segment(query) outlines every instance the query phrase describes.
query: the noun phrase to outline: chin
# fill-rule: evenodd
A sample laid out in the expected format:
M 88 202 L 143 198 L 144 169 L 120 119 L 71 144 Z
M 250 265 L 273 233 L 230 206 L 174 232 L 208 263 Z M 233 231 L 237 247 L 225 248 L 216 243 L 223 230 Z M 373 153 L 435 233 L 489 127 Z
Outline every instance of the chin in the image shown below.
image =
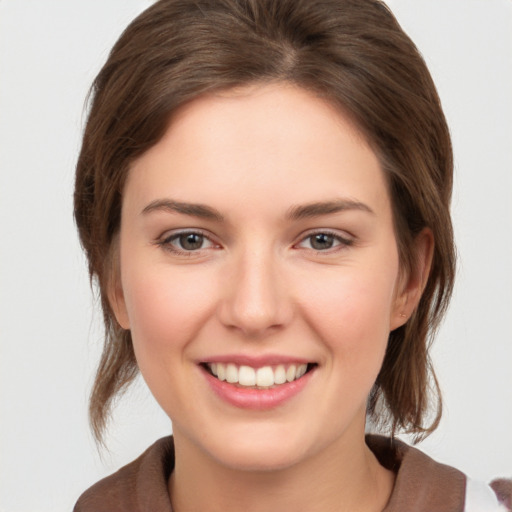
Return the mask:
M 306 451 L 308 440 L 299 438 L 296 426 L 293 432 L 278 427 L 270 428 L 256 428 L 252 426 L 236 433 L 230 432 L 216 440 L 210 439 L 213 443 L 209 446 L 203 446 L 217 462 L 226 467 L 241 471 L 257 471 L 261 472 L 276 471 L 288 468 L 295 465 L 307 456 Z
M 270 472 L 282 470 L 289 468 L 297 464 L 301 458 L 300 454 L 295 450 L 280 446 L 269 446 L 267 442 L 263 448 L 259 443 L 249 443 L 245 446 L 233 445 L 231 449 L 226 450 L 219 454 L 219 462 L 223 465 L 238 471 L 259 472 Z

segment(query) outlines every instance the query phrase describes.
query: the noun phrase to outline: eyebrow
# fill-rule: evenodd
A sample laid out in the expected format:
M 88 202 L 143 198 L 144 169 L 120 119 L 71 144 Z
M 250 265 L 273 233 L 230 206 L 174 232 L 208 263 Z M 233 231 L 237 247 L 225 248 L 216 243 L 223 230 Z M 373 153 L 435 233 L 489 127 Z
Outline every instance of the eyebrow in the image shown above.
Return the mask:
M 292 206 L 287 212 L 286 217 L 291 220 L 298 220 L 342 212 L 349 210 L 357 210 L 374 214 L 374 211 L 367 205 L 359 201 L 348 199 L 339 199 L 335 200 L 310 203 L 303 205 Z M 142 210 L 141 214 L 147 214 L 154 211 L 165 211 L 171 213 L 177 213 L 220 222 L 224 222 L 224 216 L 217 210 L 213 208 L 202 204 L 194 203 L 182 202 L 169 199 L 157 199 L 149 204 Z
M 309 218 L 313 218 L 319 216 L 337 213 L 349 210 L 357 210 L 370 213 L 371 214 L 375 214 L 373 210 L 366 204 L 356 200 L 348 199 L 338 199 L 330 201 L 309 203 L 310 204 L 294 206 L 290 208 L 287 213 L 287 218 L 294 220 L 299 220 Z
M 155 211 L 164 211 L 172 213 L 178 213 L 215 221 L 220 222 L 224 221 L 224 217 L 215 209 L 205 205 L 192 203 L 183 202 L 167 199 L 159 199 L 150 203 L 142 210 L 142 214 L 146 214 Z

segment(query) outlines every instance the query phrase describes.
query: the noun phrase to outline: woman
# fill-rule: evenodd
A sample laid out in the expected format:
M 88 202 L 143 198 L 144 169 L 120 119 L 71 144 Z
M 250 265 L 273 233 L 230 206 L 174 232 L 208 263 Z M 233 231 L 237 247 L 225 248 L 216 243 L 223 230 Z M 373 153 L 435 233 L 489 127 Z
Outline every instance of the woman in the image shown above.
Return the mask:
M 100 441 L 112 399 L 132 381 L 138 370 L 173 423 L 173 437 L 159 441 L 133 463 L 92 487 L 79 501 L 75 510 L 267 510 L 280 507 L 286 510 L 472 510 L 475 491 L 488 511 L 500 508 L 489 488 L 477 489 L 457 470 L 443 466 L 392 438 L 399 429 L 423 438 L 436 428 L 442 411 L 429 361 L 428 344 L 447 306 L 454 279 L 454 248 L 449 209 L 452 181 L 452 158 L 449 134 L 433 82 L 418 52 L 383 3 L 371 1 L 222 0 L 199 1 L 169 0 L 157 2 L 131 24 L 116 44 L 96 82 L 76 175 L 75 215 L 92 276 L 99 281 L 107 336 L 91 400 L 91 421 Z M 366 422 L 391 433 L 391 438 L 364 435 Z M 508 500 L 505 481 L 495 485 L 500 500 Z

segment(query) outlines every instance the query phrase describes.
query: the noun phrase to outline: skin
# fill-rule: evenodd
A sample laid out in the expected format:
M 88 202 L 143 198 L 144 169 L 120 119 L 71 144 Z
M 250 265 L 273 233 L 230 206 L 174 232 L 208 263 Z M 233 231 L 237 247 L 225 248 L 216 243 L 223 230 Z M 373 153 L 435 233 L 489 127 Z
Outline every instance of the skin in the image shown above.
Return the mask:
M 413 275 L 404 276 L 400 269 L 390 201 L 378 159 L 354 125 L 338 110 L 304 90 L 283 83 L 245 88 L 196 99 L 177 112 L 163 138 L 133 164 L 124 190 L 120 236 L 120 280 L 109 293 L 120 326 L 131 330 L 136 357 L 142 374 L 157 401 L 172 420 L 176 451 L 176 466 L 169 483 L 175 511 L 192 510 L 323 510 L 382 510 L 392 490 L 394 474 L 382 468 L 364 442 L 366 399 L 382 364 L 389 332 L 404 323 L 418 302 L 428 269 L 432 250 L 432 237 L 425 231 L 417 239 L 418 264 Z M 234 353 L 254 357 L 277 355 L 306 360 L 315 365 L 303 390 L 279 406 L 265 410 L 250 410 L 230 405 L 211 390 L 200 362 Z M 341 202 L 348 208 L 296 218 L 289 213 L 306 204 Z M 166 201 L 204 205 L 216 211 L 216 216 L 206 217 L 161 206 Z M 184 250 L 176 233 L 196 231 L 204 236 L 197 250 Z M 313 233 L 331 234 L 332 247 L 313 245 Z

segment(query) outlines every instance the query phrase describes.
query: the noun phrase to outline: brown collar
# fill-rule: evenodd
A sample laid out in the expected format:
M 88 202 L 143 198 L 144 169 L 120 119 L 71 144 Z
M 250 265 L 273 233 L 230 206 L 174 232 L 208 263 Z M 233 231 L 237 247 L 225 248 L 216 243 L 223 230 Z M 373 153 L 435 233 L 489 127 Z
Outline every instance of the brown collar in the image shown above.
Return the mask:
M 438 463 L 419 450 L 412 447 L 398 440 L 380 436 L 366 436 L 366 442 L 381 464 L 396 473 L 395 485 L 389 501 L 383 512 L 463 512 L 465 500 L 466 479 L 465 475 L 456 469 L 446 465 Z
M 370 436 L 365 441 L 383 466 L 397 473 L 395 485 L 389 502 L 383 512 L 463 512 L 466 480 L 464 475 L 456 469 L 437 463 L 420 451 L 399 441 L 380 436 Z M 133 462 L 122 468 L 117 472 L 95 484 L 81 496 L 75 507 L 73 512 L 172 512 L 167 483 L 174 466 L 174 447 L 172 437 L 166 437 L 158 441 Z

